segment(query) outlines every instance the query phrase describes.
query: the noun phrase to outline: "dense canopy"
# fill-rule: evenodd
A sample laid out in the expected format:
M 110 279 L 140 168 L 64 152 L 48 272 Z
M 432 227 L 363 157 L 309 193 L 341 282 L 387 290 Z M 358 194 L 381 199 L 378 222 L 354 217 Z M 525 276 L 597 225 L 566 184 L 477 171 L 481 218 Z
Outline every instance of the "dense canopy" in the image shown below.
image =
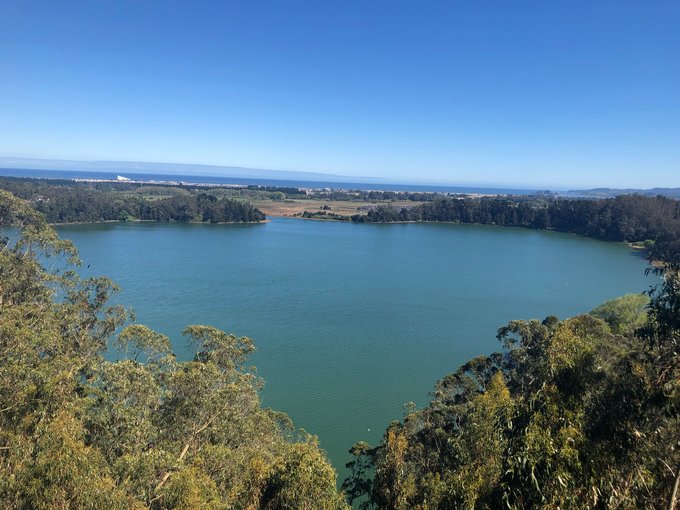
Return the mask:
M 266 218 L 265 214 L 247 202 L 216 195 L 208 189 L 188 186 L 143 186 L 135 183 L 95 182 L 78 182 L 70 180 L 53 180 L 0 177 L 0 188 L 10 192 L 19 198 L 25 199 L 51 223 L 89 223 L 109 221 L 201 222 L 216 223 L 246 223 L 261 222 Z

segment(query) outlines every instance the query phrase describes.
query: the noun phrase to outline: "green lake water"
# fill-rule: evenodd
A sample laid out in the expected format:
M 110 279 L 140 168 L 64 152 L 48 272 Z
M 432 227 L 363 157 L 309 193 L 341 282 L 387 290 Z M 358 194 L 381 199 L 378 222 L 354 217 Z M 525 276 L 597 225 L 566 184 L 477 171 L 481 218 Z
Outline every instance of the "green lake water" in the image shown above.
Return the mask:
M 58 229 L 62 237 L 73 239 L 80 251 L 86 275 L 108 275 L 123 288 L 119 300 L 135 309 L 138 321 L 170 336 L 179 359 L 191 357 L 180 331 L 188 324 L 208 324 L 254 339 L 258 349 L 251 360 L 267 383 L 261 395 L 265 405 L 288 413 L 297 425 L 317 436 L 342 477 L 349 447 L 360 439 L 376 444 L 389 421 L 401 418 L 405 401 L 425 405 L 435 381 L 470 358 L 501 349 L 495 338 L 497 328 L 512 319 L 543 318 L 551 313 L 563 318 L 585 312 L 602 302 L 628 292 L 644 292 L 653 280 L 644 276 L 645 260 L 621 244 L 606 243 L 565 234 L 509 228 L 439 224 L 360 225 L 276 218 L 262 225 L 202 225 L 137 223 L 63 226 Z

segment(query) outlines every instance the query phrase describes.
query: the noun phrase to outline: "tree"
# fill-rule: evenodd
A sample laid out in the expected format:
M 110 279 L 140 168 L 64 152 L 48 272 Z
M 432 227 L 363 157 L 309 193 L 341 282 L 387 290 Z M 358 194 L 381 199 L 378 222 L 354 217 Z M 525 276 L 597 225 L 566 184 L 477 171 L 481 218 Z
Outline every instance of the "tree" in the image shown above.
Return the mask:
M 640 332 L 626 326 L 614 333 L 607 322 L 588 314 L 560 321 L 552 316 L 543 321 L 513 321 L 499 329 L 498 337 L 508 350 L 472 360 L 437 382 L 431 403 L 424 409 L 408 413 L 402 422 L 391 423 L 378 447 L 358 443 L 352 450 L 351 476 L 343 485 L 351 500 L 362 501 L 361 508 L 399 509 L 492 508 L 670 508 L 677 497 L 680 464 L 678 404 L 677 317 L 678 292 L 676 273 L 668 274 L 662 287 L 652 293 L 647 322 Z M 627 314 L 626 298 L 602 309 Z M 615 313 L 606 315 L 617 328 L 625 322 Z
M 646 307 L 649 302 L 649 298 L 641 294 L 628 294 L 606 302 L 592 310 L 590 314 L 603 320 L 608 323 L 614 333 L 624 334 L 633 332 L 637 329 L 644 325 L 647 319 Z

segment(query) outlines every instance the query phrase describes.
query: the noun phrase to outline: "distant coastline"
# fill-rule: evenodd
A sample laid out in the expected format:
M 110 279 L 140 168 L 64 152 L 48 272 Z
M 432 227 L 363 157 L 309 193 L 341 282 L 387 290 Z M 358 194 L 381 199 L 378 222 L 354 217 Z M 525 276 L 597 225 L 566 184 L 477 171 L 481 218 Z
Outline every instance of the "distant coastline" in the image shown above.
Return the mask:
M 353 181 L 349 178 L 340 181 L 341 176 L 299 172 L 287 172 L 252 170 L 253 175 L 274 175 L 269 177 L 246 176 L 247 169 L 234 167 L 235 175 L 229 176 L 164 173 L 130 171 L 125 166 L 108 170 L 98 169 L 89 170 L 85 169 L 16 168 L 7 165 L 6 158 L 0 158 L 0 176 L 64 180 L 82 180 L 115 181 L 118 175 L 127 177 L 132 181 L 150 184 L 235 187 L 260 186 L 291 187 L 313 189 L 333 189 L 346 190 L 449 193 L 476 195 L 534 195 L 548 192 L 560 197 L 573 198 L 612 198 L 620 195 L 637 194 L 648 196 L 655 196 L 659 195 L 680 200 L 680 188 L 603 188 L 560 190 L 551 190 L 490 186 L 428 184 L 388 183 L 375 179 Z M 183 167 L 201 169 L 202 165 L 175 165 Z M 288 174 L 302 177 L 298 178 L 285 178 Z M 232 167 L 222 167 L 226 170 Z
M 146 173 L 125 172 L 124 169 L 108 171 L 63 170 L 11 168 L 0 167 L 0 176 L 65 180 L 90 179 L 115 181 L 118 175 L 124 176 L 134 181 L 141 181 L 147 183 L 184 183 L 196 185 L 246 186 L 250 185 L 320 189 L 346 189 L 388 191 L 402 191 L 475 194 L 494 195 L 505 194 L 520 195 L 532 195 L 541 191 L 536 189 L 472 186 L 455 186 L 412 184 L 397 184 L 370 182 L 351 182 L 287 179 L 244 177 L 185 175 Z

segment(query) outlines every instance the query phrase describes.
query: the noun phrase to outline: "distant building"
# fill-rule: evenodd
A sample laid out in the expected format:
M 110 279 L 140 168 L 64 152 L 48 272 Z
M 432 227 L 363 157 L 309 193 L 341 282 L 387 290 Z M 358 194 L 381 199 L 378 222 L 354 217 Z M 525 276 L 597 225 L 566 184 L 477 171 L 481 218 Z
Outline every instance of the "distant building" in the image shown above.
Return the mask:
M 119 181 L 131 181 L 131 179 L 120 175 L 117 175 L 116 180 Z

